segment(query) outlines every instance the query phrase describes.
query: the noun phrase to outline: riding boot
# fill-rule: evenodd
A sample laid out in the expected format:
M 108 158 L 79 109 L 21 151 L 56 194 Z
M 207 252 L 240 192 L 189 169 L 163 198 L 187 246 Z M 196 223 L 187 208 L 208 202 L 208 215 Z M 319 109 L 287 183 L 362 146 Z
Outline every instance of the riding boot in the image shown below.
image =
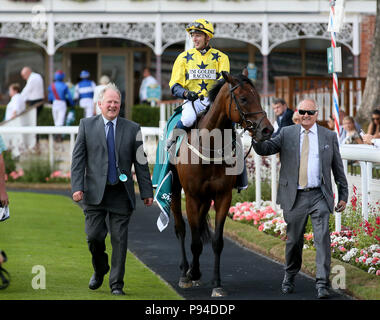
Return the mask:
M 242 189 L 243 190 L 247 189 L 248 185 L 248 179 L 246 165 L 245 160 L 244 163 L 244 168 L 242 173 L 237 176 L 236 183 L 237 192 L 240 193 Z
M 175 129 L 181 129 L 186 131 L 187 132 L 191 129 L 183 124 L 181 120 L 179 120 L 176 125 L 173 129 L 170 135 L 172 137 L 168 138 L 166 146 L 168 152 L 172 147 L 174 143 L 175 145 L 178 136 L 174 134 Z

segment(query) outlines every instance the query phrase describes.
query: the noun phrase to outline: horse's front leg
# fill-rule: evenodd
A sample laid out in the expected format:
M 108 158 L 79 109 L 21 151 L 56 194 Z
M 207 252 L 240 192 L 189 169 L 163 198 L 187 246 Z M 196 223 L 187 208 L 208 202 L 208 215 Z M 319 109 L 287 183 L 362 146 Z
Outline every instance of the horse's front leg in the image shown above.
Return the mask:
M 186 195 L 186 208 L 187 216 L 191 231 L 192 238 L 191 245 L 191 250 L 193 255 L 193 259 L 189 270 L 186 276 L 192 281 L 194 285 L 199 285 L 201 276 L 199 258 L 203 250 L 203 245 L 201 237 L 201 225 L 202 221 L 200 219 L 200 209 L 201 205 L 199 199 Z
M 181 204 L 181 189 L 180 185 L 174 185 L 173 189 L 171 207 L 173 214 L 175 222 L 175 233 L 179 241 L 180 245 L 181 255 L 181 259 L 180 266 L 181 274 L 179 282 L 179 287 L 184 288 L 188 288 L 192 286 L 192 282 L 187 278 L 187 272 L 189 268 L 189 264 L 186 256 L 185 243 L 186 229 L 185 222 L 182 215 Z
M 231 191 L 220 196 L 215 199 L 215 208 L 216 212 L 215 221 L 215 231 L 214 236 L 212 241 L 212 245 L 214 253 L 214 261 L 213 280 L 213 284 L 214 288 L 212 293 L 212 297 L 221 297 L 227 295 L 221 284 L 220 269 L 220 259 L 223 248 L 224 247 L 223 232 L 225 221 L 231 202 L 232 193 Z

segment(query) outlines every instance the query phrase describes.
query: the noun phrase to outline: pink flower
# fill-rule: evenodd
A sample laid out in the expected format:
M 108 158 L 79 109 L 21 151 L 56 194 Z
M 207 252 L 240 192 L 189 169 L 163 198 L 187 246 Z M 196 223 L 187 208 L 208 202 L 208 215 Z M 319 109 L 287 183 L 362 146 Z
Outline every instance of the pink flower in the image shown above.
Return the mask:
M 342 246 L 339 246 L 339 250 L 342 252 L 344 252 L 348 250 Z
M 259 231 L 263 231 L 264 227 L 264 226 L 262 223 L 258 228 Z
M 380 269 L 376 271 L 376 275 L 379 276 L 380 276 Z

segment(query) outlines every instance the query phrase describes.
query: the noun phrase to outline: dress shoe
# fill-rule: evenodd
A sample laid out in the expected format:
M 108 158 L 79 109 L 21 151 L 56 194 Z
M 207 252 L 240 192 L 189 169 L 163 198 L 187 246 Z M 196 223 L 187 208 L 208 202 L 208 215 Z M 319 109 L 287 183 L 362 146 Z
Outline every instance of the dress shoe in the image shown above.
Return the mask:
M 293 292 L 294 290 L 294 277 L 291 277 L 285 276 L 281 286 L 281 292 L 284 294 L 289 294 Z
M 122 289 L 114 288 L 116 289 L 112 289 L 111 292 L 112 295 L 118 295 L 116 296 L 126 295 L 124 291 Z
M 94 273 L 91 278 L 89 283 L 89 287 L 91 290 L 95 290 L 99 288 L 102 284 L 103 283 L 104 275 L 102 275 L 100 276 L 95 273 Z
M 91 290 L 95 290 L 99 288 L 102 285 L 105 274 L 109 271 L 110 268 L 108 267 L 107 271 L 104 274 L 100 275 L 96 274 L 98 273 L 94 273 L 91 278 L 89 283 L 89 287 Z
M 326 299 L 330 297 L 330 295 L 329 290 L 325 287 L 321 287 L 317 289 L 317 298 L 320 299 Z

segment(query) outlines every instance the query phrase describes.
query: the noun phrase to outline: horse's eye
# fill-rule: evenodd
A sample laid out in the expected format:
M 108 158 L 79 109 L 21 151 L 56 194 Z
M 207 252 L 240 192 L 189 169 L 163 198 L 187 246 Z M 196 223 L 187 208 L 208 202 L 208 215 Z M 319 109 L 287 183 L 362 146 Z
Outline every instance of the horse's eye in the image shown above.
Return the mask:
M 238 100 L 240 100 L 241 104 L 246 104 L 247 103 L 247 99 L 244 97 L 242 97 Z

